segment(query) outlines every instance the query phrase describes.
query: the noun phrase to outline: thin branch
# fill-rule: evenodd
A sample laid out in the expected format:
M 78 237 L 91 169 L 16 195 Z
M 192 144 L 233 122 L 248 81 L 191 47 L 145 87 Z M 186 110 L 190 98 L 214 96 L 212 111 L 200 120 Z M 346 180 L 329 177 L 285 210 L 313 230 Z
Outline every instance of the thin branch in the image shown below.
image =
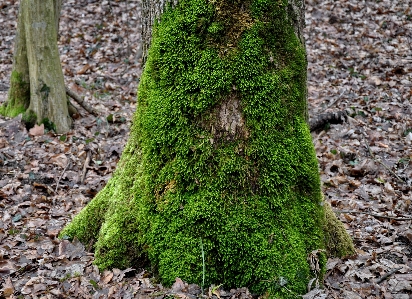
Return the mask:
M 329 104 L 327 106 L 324 110 L 326 110 L 330 108 L 332 106 L 341 100 L 343 95 L 345 94 L 346 90 L 346 88 L 338 97 L 336 100 Z
M 89 167 L 91 152 L 89 151 L 87 151 L 87 154 L 86 159 L 84 164 L 82 173 L 80 182 L 81 182 L 82 185 L 84 182 L 84 181 L 87 171 L 88 165 Z
M 364 212 L 360 211 L 348 210 L 332 210 L 336 213 L 340 213 L 355 214 L 362 214 L 369 215 L 374 217 L 379 218 L 391 219 L 397 221 L 408 221 L 412 220 L 412 217 L 401 217 L 391 216 L 381 215 L 374 213 Z
M 378 284 L 382 282 L 387 279 L 387 278 L 395 273 L 401 269 L 403 268 L 401 267 L 394 269 L 384 275 L 378 280 L 375 282 Z
M 89 105 L 84 101 L 84 97 L 79 95 L 70 89 L 66 86 L 66 94 L 70 97 L 72 98 L 81 106 L 88 112 L 93 115 L 98 116 L 100 113 Z
M 54 192 L 57 193 L 57 191 L 59 187 L 60 180 L 61 180 L 64 174 L 71 163 L 70 157 L 62 173 L 57 182 L 57 184 Z
M 364 141 L 369 152 L 369 153 L 373 160 L 377 162 L 383 166 L 394 176 L 400 181 L 403 183 L 406 183 L 404 182 L 406 181 L 401 178 L 394 172 L 385 164 L 381 161 L 376 158 L 371 149 L 368 143 L 363 135 L 362 136 Z

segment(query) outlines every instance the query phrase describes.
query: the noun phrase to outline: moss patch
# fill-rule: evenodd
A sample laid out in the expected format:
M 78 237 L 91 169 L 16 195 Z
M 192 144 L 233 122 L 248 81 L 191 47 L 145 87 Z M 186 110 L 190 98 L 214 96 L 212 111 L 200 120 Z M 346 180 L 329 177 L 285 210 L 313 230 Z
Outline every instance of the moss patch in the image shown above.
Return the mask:
M 0 114 L 10 117 L 14 117 L 24 112 L 28 107 L 30 103 L 30 88 L 29 83 L 24 81 L 19 73 L 13 70 L 11 77 L 11 85 L 9 90 L 7 102 L 0 106 Z
M 241 14 L 247 21 L 219 41 L 215 35 L 239 18 L 221 12 L 219 8 L 241 5 L 239 1 L 180 0 L 177 7 L 165 10 L 160 23 L 156 25 L 148 58 L 139 86 L 138 103 L 129 140 L 113 178 L 89 205 L 60 234 L 75 237 L 86 243 L 95 242 L 96 264 L 101 268 L 124 267 L 149 260 L 154 271 L 165 285 L 171 285 L 177 277 L 192 283 L 202 284 L 202 258 L 201 239 L 206 265 L 206 283 L 224 284 L 225 288 L 247 286 L 254 292 L 267 294 L 275 298 L 293 298 L 305 292 L 309 279 L 321 274 L 312 271 L 307 257 L 313 251 L 326 248 L 323 231 L 325 218 L 316 157 L 306 120 L 306 65 L 305 50 L 288 20 L 287 0 L 254 0 L 246 3 Z M 227 40 L 236 41 L 232 49 L 223 55 L 221 49 L 227 46 Z M 327 258 L 319 250 L 319 266 L 322 270 Z
M 37 116 L 34 111 L 30 110 L 26 110 L 22 117 L 22 121 L 25 125 L 28 130 L 33 127 L 35 126 L 37 120 Z
M 326 247 L 328 256 L 332 256 L 339 257 L 348 256 L 356 254 L 352 239 L 351 239 L 343 225 L 336 216 L 333 211 L 329 203 L 325 202 L 325 220 L 324 231 L 326 243 Z

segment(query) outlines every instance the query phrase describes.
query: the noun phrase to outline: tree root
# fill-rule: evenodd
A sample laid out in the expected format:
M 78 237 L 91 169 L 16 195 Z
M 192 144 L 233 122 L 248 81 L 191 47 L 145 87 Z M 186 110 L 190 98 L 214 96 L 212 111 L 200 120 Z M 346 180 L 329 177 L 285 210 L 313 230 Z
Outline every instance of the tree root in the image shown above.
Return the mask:
M 79 95 L 70 89 L 66 86 L 66 93 L 69 97 L 73 98 L 76 102 L 88 112 L 93 115 L 95 116 L 99 116 L 100 113 L 95 109 L 93 108 L 84 101 L 84 97 Z
M 324 128 L 326 124 L 338 124 L 342 123 L 347 120 L 347 113 L 344 111 L 336 111 L 338 112 L 333 112 L 321 114 L 317 116 L 317 118 L 312 119 L 309 121 L 310 129 L 311 132 Z

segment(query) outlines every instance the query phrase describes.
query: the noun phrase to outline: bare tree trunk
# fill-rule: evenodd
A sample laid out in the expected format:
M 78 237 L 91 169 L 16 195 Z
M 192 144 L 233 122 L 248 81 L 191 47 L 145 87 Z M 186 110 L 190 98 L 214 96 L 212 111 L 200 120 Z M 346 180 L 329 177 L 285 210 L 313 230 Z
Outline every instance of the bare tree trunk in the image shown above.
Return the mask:
M 2 112 L 7 115 L 13 117 L 26 110 L 25 117 L 27 121 L 40 123 L 44 122 L 50 124 L 57 133 L 63 133 L 69 131 L 71 124 L 71 120 L 69 116 L 63 74 L 61 67 L 57 44 L 58 28 L 58 21 L 62 4 L 60 0 L 22 0 L 20 4 L 15 56 L 8 101 Z
M 159 19 L 165 8 L 168 4 L 175 5 L 178 3 L 178 0 L 142 0 L 142 34 L 141 36 L 142 40 L 141 47 L 143 52 L 142 59 L 143 63 L 147 60 L 147 55 L 151 40 L 153 26 L 156 19 Z
M 26 28 L 26 36 L 30 74 L 30 79 L 31 99 L 29 109 L 33 111 L 37 116 L 37 122 L 41 122 L 46 118 L 55 125 L 57 133 L 67 132 L 70 128 L 71 124 L 71 120 L 68 114 L 67 102 L 64 81 L 57 44 L 57 23 L 56 16 L 60 15 L 60 11 L 55 11 L 62 7 L 58 4 L 61 0 L 24 0 L 20 3 L 23 7 L 25 22 L 28 26 Z
M 22 5 L 19 9 L 17 30 L 15 40 L 15 45 L 13 67 L 10 83 L 11 83 L 8 95 L 8 100 L 5 106 L 0 107 L 0 113 L 10 117 L 14 117 L 23 112 L 27 109 L 30 103 L 30 87 L 29 68 L 27 56 L 26 36 L 24 19 L 22 13 Z

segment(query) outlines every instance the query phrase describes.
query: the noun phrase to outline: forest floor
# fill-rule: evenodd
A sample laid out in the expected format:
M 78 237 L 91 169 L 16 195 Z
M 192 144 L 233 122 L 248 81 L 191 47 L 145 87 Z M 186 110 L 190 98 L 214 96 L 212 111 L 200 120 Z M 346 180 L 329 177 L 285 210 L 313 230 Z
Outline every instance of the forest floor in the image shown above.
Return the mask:
M 60 25 L 59 47 L 66 83 L 71 89 L 86 97 L 86 101 L 101 112 L 101 117 L 94 117 L 79 107 L 80 116 L 75 120 L 73 130 L 64 135 L 56 135 L 39 128 L 27 131 L 18 119 L 0 118 L 0 298 L 165 298 L 169 296 L 192 299 L 201 296 L 199 287 L 177 280 L 170 290 L 157 285 L 143 269 L 117 269 L 101 272 L 93 265 L 93 255 L 79 242 L 56 239 L 60 230 L 106 183 L 116 166 L 127 138 L 131 117 L 135 108 L 136 90 L 140 73 L 139 48 L 139 1 L 65 0 Z M 308 91 L 311 117 L 333 111 L 347 111 L 350 115 L 347 121 L 313 133 L 313 141 L 317 151 L 324 194 L 356 243 L 357 255 L 343 259 L 329 259 L 322 289 L 313 289 L 302 298 L 384 298 L 403 299 L 412 298 L 412 189 L 412 10 L 412 0 L 361 1 L 357 0 L 307 0 L 306 35 L 309 65 L 308 74 Z M 13 43 L 16 27 L 18 0 L 1 0 L 0 8 L 0 104 L 6 100 L 12 64 Z M 224 291 L 224 287 L 205 289 L 205 296 L 216 298 L 253 298 L 246 288 Z

